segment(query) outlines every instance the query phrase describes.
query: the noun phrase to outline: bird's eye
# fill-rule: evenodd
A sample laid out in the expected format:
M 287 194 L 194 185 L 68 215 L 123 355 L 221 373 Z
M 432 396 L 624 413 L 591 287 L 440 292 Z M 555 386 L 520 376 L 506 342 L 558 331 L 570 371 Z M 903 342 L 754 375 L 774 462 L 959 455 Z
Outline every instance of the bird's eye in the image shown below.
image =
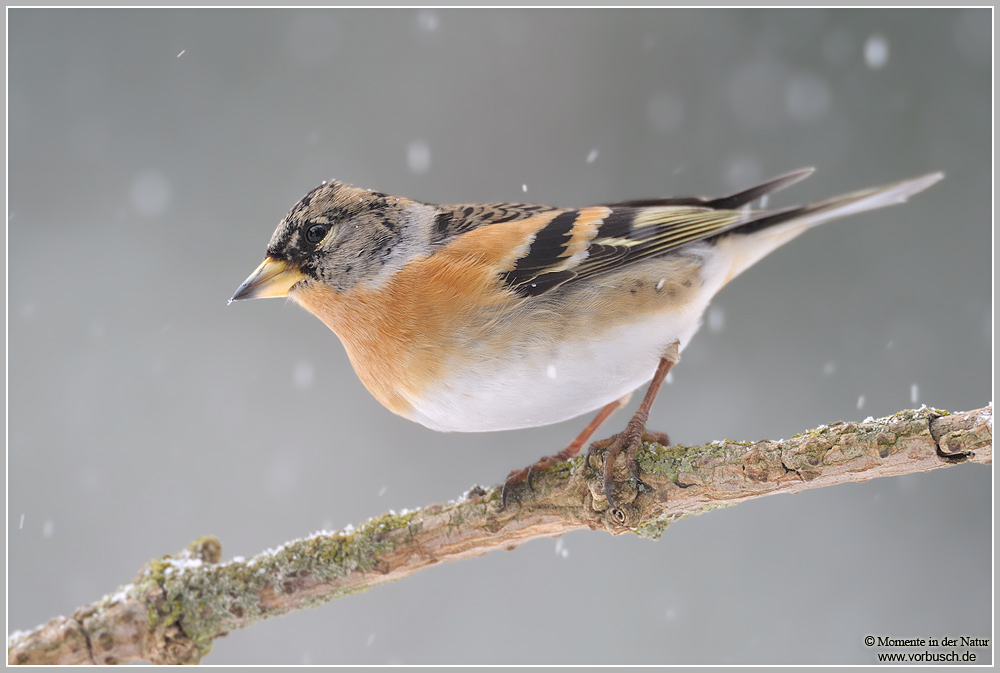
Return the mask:
M 327 233 L 328 229 L 327 225 L 319 224 L 314 224 L 307 229 L 305 238 L 310 244 L 316 244 L 323 240 Z

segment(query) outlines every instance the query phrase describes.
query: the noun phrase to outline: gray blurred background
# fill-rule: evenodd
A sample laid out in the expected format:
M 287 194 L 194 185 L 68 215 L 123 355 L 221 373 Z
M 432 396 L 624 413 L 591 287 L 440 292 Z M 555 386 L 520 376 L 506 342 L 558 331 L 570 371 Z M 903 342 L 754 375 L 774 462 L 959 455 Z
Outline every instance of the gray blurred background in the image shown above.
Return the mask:
M 786 437 L 824 422 L 877 417 L 923 403 L 954 410 L 976 409 L 991 400 L 991 16 L 989 10 L 12 10 L 9 15 L 8 374 L 8 629 L 27 628 L 113 591 L 150 558 L 178 550 L 203 533 L 221 537 L 225 557 L 250 555 L 321 528 L 336 529 L 386 511 L 453 499 L 476 483 L 487 485 L 565 445 L 588 419 L 538 429 L 483 435 L 438 434 L 390 414 L 363 389 L 335 336 L 307 312 L 280 300 L 225 305 L 235 289 L 256 266 L 279 219 L 307 190 L 330 178 L 431 202 L 524 200 L 566 206 L 666 195 L 721 195 L 801 166 L 817 166 L 816 175 L 770 202 L 784 206 L 943 169 L 948 178 L 906 204 L 825 225 L 776 252 L 724 290 L 655 406 L 650 424 L 681 443 Z M 773 497 L 676 523 L 659 542 L 585 531 L 434 569 L 377 589 L 237 632 L 217 642 L 209 663 L 875 663 L 863 637 L 991 637 L 991 469 L 964 465 L 937 472 Z M 605 437 L 627 421 L 622 412 L 601 432 Z

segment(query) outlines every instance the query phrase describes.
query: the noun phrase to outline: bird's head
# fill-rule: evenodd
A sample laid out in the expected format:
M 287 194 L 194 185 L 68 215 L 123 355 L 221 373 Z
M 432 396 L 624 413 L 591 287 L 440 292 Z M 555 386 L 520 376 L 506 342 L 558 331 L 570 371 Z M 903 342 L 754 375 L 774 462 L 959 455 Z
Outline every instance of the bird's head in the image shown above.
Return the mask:
M 237 290 L 231 301 L 256 298 L 291 296 L 315 283 L 321 283 L 342 294 L 362 282 L 376 282 L 396 265 L 391 263 L 401 238 L 401 233 L 408 220 L 406 206 L 413 201 L 358 188 L 335 181 L 329 181 L 322 184 L 303 197 L 280 222 L 268 245 L 265 259 Z

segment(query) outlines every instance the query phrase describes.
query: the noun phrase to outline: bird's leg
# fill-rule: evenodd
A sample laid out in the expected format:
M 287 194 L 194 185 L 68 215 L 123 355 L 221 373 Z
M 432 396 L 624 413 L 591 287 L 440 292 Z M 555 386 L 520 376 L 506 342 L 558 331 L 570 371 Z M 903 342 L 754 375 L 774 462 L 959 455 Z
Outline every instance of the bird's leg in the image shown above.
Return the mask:
M 664 433 L 645 433 L 645 427 L 651 407 L 662 384 L 673 365 L 679 361 L 679 343 L 674 341 L 661 358 L 656 371 L 644 397 L 636 413 L 628 423 L 622 432 L 608 439 L 595 442 L 590 446 L 584 463 L 589 465 L 591 456 L 599 449 L 606 448 L 604 471 L 604 488 L 609 507 L 614 513 L 619 508 L 614 504 L 612 472 L 616 458 L 624 449 L 629 473 L 637 482 L 639 486 L 649 488 L 641 479 L 641 471 L 635 456 L 644 436 L 666 445 L 670 440 Z
M 625 406 L 630 400 L 632 392 L 604 406 L 595 417 L 568 446 L 555 455 L 543 458 L 527 469 L 527 481 L 529 488 L 533 488 L 533 473 L 555 464 L 569 459 L 576 455 L 603 423 L 614 413 Z
M 538 471 L 546 468 L 575 456 L 606 419 L 618 410 L 626 405 L 631 397 L 631 392 L 622 397 L 604 406 L 595 417 L 571 443 L 557 454 L 543 458 L 527 468 L 516 470 L 510 473 L 505 481 L 501 494 L 501 509 L 505 509 L 510 495 L 515 486 L 526 480 L 530 489 L 532 487 L 533 475 Z

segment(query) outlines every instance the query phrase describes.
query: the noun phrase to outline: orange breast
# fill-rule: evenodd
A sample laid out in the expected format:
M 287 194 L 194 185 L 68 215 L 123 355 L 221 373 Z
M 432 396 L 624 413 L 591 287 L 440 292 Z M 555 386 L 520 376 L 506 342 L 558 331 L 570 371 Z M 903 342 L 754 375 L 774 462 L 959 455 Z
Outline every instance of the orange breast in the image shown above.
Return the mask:
M 446 366 L 460 366 L 470 347 L 487 339 L 496 341 L 502 336 L 497 317 L 521 300 L 503 288 L 496 271 L 510 249 L 497 241 L 495 246 L 451 245 L 428 257 L 410 263 L 381 288 L 358 286 L 344 293 L 338 293 L 328 286 L 317 283 L 303 290 L 294 290 L 289 294 L 295 301 L 321 319 L 343 342 L 356 372 L 369 391 L 384 405 L 395 413 L 408 417 L 412 408 L 411 399 L 418 399 L 447 375 Z

